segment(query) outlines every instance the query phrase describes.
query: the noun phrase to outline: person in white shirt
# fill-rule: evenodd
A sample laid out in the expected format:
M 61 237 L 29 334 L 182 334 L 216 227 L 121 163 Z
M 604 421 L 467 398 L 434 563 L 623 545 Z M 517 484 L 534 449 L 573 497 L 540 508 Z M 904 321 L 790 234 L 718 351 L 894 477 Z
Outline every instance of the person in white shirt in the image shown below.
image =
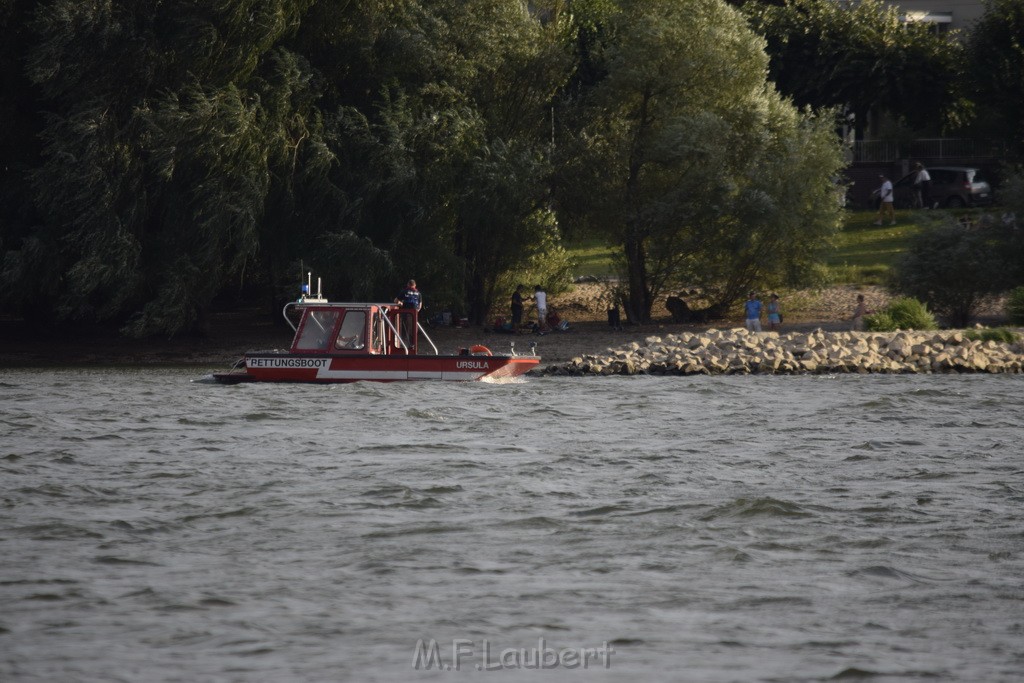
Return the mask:
M 893 189 L 893 184 L 883 173 L 878 176 L 882 181 L 879 193 L 880 201 L 878 219 L 874 224 L 879 225 L 883 225 L 883 217 L 887 215 L 889 217 L 890 225 L 895 225 L 895 219 Z
M 915 164 L 916 175 L 913 184 L 915 192 L 915 208 L 923 208 L 928 209 L 932 208 L 932 204 L 930 196 L 930 175 L 920 162 Z
M 547 313 L 547 308 L 546 293 L 539 284 L 535 286 L 534 298 L 537 310 L 538 320 L 538 325 L 540 330 L 544 330 L 546 325 Z

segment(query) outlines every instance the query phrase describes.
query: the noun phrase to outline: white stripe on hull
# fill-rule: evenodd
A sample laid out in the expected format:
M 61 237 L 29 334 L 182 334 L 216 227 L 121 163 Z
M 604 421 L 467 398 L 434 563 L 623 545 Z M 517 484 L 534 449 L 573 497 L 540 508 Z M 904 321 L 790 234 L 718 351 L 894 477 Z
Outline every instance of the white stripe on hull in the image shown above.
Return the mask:
M 505 357 L 431 357 L 427 360 L 421 357 L 403 357 L 397 358 L 370 356 L 345 358 L 335 357 L 285 355 L 259 355 L 246 358 L 247 371 L 258 381 L 285 382 L 319 382 L 323 383 L 367 381 L 389 382 L 414 380 L 419 381 L 475 381 L 492 376 L 497 377 L 518 376 L 538 363 L 535 358 L 513 360 Z
M 485 373 L 479 372 L 412 371 L 364 370 L 333 370 L 322 368 L 316 374 L 316 380 L 369 381 L 435 380 L 460 381 L 473 381 L 483 377 Z

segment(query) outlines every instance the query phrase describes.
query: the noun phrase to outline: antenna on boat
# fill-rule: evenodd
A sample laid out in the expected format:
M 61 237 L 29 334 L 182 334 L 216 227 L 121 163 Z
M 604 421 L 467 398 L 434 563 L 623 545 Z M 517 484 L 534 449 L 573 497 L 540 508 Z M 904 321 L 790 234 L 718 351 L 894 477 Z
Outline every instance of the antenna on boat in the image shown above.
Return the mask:
M 301 285 L 301 292 L 300 301 L 305 302 L 322 303 L 326 303 L 326 299 L 323 298 L 322 293 L 322 278 L 318 277 L 318 287 L 316 297 L 312 296 L 311 281 L 311 271 L 307 273 L 307 281 Z

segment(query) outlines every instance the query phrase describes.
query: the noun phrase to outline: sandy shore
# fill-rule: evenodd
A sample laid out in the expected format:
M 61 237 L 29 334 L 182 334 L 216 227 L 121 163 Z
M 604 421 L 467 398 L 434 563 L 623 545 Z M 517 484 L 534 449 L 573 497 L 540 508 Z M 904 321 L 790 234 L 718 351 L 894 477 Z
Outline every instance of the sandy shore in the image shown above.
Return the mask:
M 153 365 L 197 364 L 228 367 L 246 350 L 288 348 L 292 337 L 291 330 L 281 324 L 255 322 L 252 315 L 238 313 L 217 316 L 212 320 L 209 332 L 205 337 L 184 336 L 168 339 L 131 340 L 119 336 L 113 331 L 90 330 L 61 337 L 40 339 L 36 331 L 19 321 L 0 321 L 0 367 L 21 367 L 63 365 Z M 483 343 L 495 353 L 507 353 L 514 342 L 516 353 L 527 354 L 533 342 L 544 366 L 565 363 L 582 354 L 598 354 L 632 341 L 642 342 L 648 336 L 741 327 L 743 322 L 738 315 L 708 324 L 696 325 L 672 324 L 666 310 L 654 310 L 654 316 L 663 316 L 663 320 L 650 325 L 626 326 L 620 331 L 610 329 L 597 285 L 580 285 L 568 294 L 552 298 L 552 303 L 570 323 L 570 331 L 544 334 L 501 334 L 478 327 L 456 328 L 428 328 L 428 333 L 441 353 L 455 353 L 461 348 Z M 784 324 L 781 332 L 808 331 L 820 328 L 826 331 L 849 330 L 849 316 L 858 293 L 864 293 L 871 308 L 883 307 L 889 298 L 882 288 L 842 286 L 816 292 L 793 292 L 783 297 Z

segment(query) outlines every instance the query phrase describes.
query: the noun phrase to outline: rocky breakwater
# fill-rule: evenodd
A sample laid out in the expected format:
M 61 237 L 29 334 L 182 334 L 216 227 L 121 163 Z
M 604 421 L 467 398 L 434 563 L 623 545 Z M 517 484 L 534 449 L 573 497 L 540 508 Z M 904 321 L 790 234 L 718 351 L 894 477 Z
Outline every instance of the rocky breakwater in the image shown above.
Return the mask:
M 972 340 L 960 331 L 926 332 L 903 331 L 882 333 L 813 331 L 781 334 L 774 332 L 751 333 L 743 329 L 711 330 L 705 332 L 646 337 L 645 345 L 633 342 L 598 355 L 581 355 L 562 365 L 550 365 L 541 372 L 556 375 L 668 375 L 874 373 L 1024 373 L 1024 344 Z

